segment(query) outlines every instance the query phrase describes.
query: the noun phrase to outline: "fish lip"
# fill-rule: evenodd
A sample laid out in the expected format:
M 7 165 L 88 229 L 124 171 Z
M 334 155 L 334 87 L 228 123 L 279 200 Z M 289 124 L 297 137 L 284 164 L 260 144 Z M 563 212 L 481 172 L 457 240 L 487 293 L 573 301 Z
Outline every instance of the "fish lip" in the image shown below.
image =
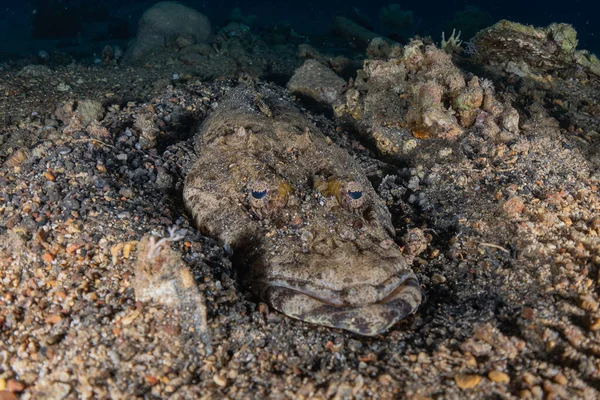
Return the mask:
M 422 295 L 419 284 L 414 275 L 408 277 L 392 292 L 375 303 L 367 303 L 360 305 L 337 305 L 326 303 L 303 292 L 285 287 L 269 285 L 262 294 L 264 299 L 274 308 L 288 316 L 303 321 L 333 328 L 343 329 L 364 336 L 374 336 L 384 333 L 394 324 L 417 311 L 422 299 Z
M 413 272 L 399 276 L 393 276 L 379 285 L 365 285 L 365 286 L 382 290 L 384 294 L 378 300 L 373 302 L 355 303 L 348 302 L 343 300 L 345 292 L 354 288 L 360 287 L 360 285 L 350 286 L 339 291 L 323 288 L 318 288 L 321 290 L 312 290 L 295 281 L 287 279 L 273 280 L 255 280 L 251 286 L 259 293 L 260 297 L 266 300 L 265 293 L 270 289 L 282 289 L 308 296 L 322 304 L 334 307 L 347 307 L 358 308 L 370 305 L 379 304 L 384 304 L 393 301 L 400 288 L 409 280 L 413 280 L 419 284 Z

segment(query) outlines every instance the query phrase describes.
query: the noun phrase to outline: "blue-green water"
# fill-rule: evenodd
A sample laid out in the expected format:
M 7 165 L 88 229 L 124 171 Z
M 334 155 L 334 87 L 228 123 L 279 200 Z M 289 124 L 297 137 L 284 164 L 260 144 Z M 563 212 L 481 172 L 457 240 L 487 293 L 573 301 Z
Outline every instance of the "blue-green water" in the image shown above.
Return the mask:
M 600 1 L 578 0 L 566 2 L 499 0 L 473 2 L 455 1 L 429 1 L 400 3 L 390 5 L 391 1 L 318 1 L 314 0 L 296 1 L 218 1 L 200 0 L 180 2 L 203 13 L 210 19 L 215 31 L 236 16 L 240 16 L 257 32 L 265 31 L 277 24 L 287 24 L 296 32 L 309 38 L 316 35 L 322 40 L 330 34 L 333 18 L 339 15 L 346 16 L 379 33 L 403 42 L 414 35 L 429 36 L 438 42 L 442 31 L 451 32 L 453 28 L 462 31 L 461 38 L 467 40 L 479 30 L 501 19 L 542 26 L 555 22 L 572 23 L 578 32 L 579 48 L 600 52 Z M 61 51 L 81 60 L 90 59 L 107 44 L 127 47 L 128 41 L 136 35 L 139 17 L 157 1 L 75 0 L 42 0 L 16 1 L 1 1 L 0 32 L 3 39 L 0 43 L 0 57 L 2 61 L 34 57 L 41 52 Z

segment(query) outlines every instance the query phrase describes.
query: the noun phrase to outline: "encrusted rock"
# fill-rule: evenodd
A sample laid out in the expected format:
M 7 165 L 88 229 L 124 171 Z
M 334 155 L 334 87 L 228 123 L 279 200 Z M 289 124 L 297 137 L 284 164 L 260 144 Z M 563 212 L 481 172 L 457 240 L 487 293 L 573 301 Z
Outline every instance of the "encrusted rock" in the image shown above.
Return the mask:
M 502 127 L 512 133 L 519 133 L 519 114 L 516 109 L 512 107 L 507 107 L 501 116 L 500 120 Z
M 128 49 L 124 57 L 126 61 L 131 63 L 142 62 L 152 53 L 164 51 L 175 51 L 179 48 L 198 43 L 205 43 L 211 34 L 211 24 L 207 17 L 195 10 L 176 2 L 165 1 L 157 3 L 143 14 L 139 22 L 138 35 Z
M 168 243 L 183 239 L 184 235 L 171 227 L 168 237 L 157 240 L 153 237 L 144 237 L 137 246 L 138 256 L 136 265 L 134 286 L 137 301 L 143 301 L 156 302 L 167 306 L 181 313 L 183 331 L 197 336 L 204 344 L 210 353 L 211 345 L 207 322 L 207 312 L 204 299 L 196 284 L 193 276 L 188 267 L 181 259 L 180 255 L 169 247 Z
M 493 82 L 470 75 L 467 82 L 464 73 L 454 64 L 450 55 L 432 45 L 425 45 L 421 40 L 413 40 L 403 48 L 394 45 L 384 52 L 390 56 L 384 59 L 380 57 L 366 60 L 362 70 L 358 71 L 356 80 L 350 83 L 351 87 L 346 91 L 345 104 L 334 109 L 338 117 L 349 116 L 358 124 L 359 130 L 372 139 L 382 153 L 405 157 L 417 147 L 419 139 L 439 138 L 454 141 L 467 129 L 477 125 L 484 128 L 487 136 L 494 137 L 500 132 L 499 119 L 506 107 L 495 97 Z M 518 115 L 511 111 L 504 120 L 510 133 L 518 130 Z
M 480 86 L 478 77 L 473 77 L 469 82 L 467 87 L 463 88 L 457 96 L 453 98 L 453 109 L 457 112 L 460 125 L 464 128 L 470 127 L 475 121 L 476 114 L 483 102 L 484 91 Z
M 84 100 L 77 103 L 77 110 L 76 110 L 80 117 L 81 121 L 84 126 L 88 125 L 91 121 L 99 121 L 103 118 L 104 114 L 104 109 L 101 103 L 97 101 L 91 100 Z
M 544 28 L 538 28 L 513 22 L 502 20 L 492 26 L 477 33 L 473 41 L 476 51 L 475 58 L 483 63 L 490 64 L 503 65 L 520 75 L 538 78 L 542 75 L 558 70 L 566 70 L 576 64 L 595 74 L 600 76 L 600 62 L 596 56 L 586 51 L 577 51 L 577 33 L 571 25 L 562 23 L 554 23 Z
M 135 122 L 134 126 L 139 133 L 140 137 L 140 144 L 143 149 L 147 149 L 156 146 L 159 130 L 155 123 L 152 115 L 147 113 L 142 114 L 138 114 Z
M 287 84 L 288 89 L 295 93 L 309 98 L 319 103 L 327 104 L 334 107 L 342 102 L 342 94 L 346 86 L 346 82 L 328 67 L 315 60 L 309 59 L 298 69 Z

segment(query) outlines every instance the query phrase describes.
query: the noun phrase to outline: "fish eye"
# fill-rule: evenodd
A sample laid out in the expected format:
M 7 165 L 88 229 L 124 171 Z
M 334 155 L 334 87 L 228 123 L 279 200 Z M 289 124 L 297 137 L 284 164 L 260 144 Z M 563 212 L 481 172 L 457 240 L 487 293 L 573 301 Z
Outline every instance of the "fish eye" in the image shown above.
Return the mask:
M 267 193 L 267 190 L 265 189 L 261 191 L 257 191 L 253 190 L 251 192 L 252 197 L 257 200 L 260 200 L 266 197 Z
M 249 198 L 253 203 L 255 207 L 263 204 L 266 202 L 269 191 L 269 186 L 266 182 L 262 181 L 255 181 L 249 188 Z
M 356 181 L 351 181 L 346 183 L 345 187 L 345 191 L 347 195 L 346 199 L 342 201 L 348 208 L 353 209 L 357 209 L 361 207 L 364 203 L 365 199 L 363 195 L 363 187 L 361 183 Z
M 267 194 L 269 187 L 269 186 L 266 182 L 262 181 L 256 181 L 249 187 L 251 196 L 254 198 L 259 200 L 264 198 Z
M 268 183 L 265 181 L 256 181 L 248 187 L 248 195 L 249 205 L 256 215 L 261 218 L 271 216 L 286 206 L 291 192 L 291 187 L 287 182 L 283 181 Z
M 357 200 L 361 198 L 363 194 L 363 192 L 361 191 L 354 191 L 348 190 L 348 194 L 351 199 L 353 200 Z

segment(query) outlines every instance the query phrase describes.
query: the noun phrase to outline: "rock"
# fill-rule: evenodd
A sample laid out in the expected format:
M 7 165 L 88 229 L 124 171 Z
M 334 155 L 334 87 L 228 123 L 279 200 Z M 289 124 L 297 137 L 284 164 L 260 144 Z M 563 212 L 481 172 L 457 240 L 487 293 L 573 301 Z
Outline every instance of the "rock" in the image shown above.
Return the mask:
M 342 94 L 346 86 L 346 82 L 328 67 L 313 59 L 309 59 L 298 69 L 287 84 L 287 88 L 296 94 L 307 97 L 316 102 L 327 104 L 334 107 L 342 102 Z
M 528 371 L 524 371 L 522 376 L 523 382 L 527 384 L 528 385 L 533 386 L 539 383 L 539 378 Z
M 191 52 L 185 52 L 187 53 L 180 55 L 179 60 L 183 63 L 187 65 L 200 64 L 206 61 L 207 61 L 207 57 L 203 55 L 197 53 Z
M 119 195 L 128 199 L 133 199 L 135 195 L 133 191 L 131 189 L 124 187 L 119 190 Z
M 173 52 L 182 46 L 186 46 L 206 42 L 211 33 L 211 24 L 207 17 L 197 11 L 176 2 L 159 2 L 145 12 L 140 19 L 138 32 L 136 37 L 124 56 L 125 61 L 131 63 L 146 62 L 153 53 L 162 52 Z
M 154 121 L 152 114 L 139 114 L 134 125 L 135 129 L 139 131 L 140 137 L 140 143 L 143 149 L 148 149 L 156 146 L 159 130 Z
M 337 16 L 339 17 L 334 18 L 333 27 L 333 32 L 338 35 L 343 37 L 361 49 L 366 49 L 373 39 L 382 36 L 364 27 L 345 17 Z M 391 43 L 390 39 L 383 39 L 386 40 Z
M 554 23 L 543 29 L 504 20 L 502 20 L 492 26 L 477 33 L 472 42 L 477 50 L 474 58 L 485 64 L 510 66 L 517 75 L 538 79 L 554 71 L 570 69 L 575 63 L 593 74 L 600 75 L 600 62 L 597 57 L 586 51 L 577 51 L 576 47 L 578 43 L 576 30 L 570 25 L 562 23 Z
M 508 200 L 502 205 L 502 209 L 509 217 L 513 218 L 517 216 L 522 212 L 524 208 L 524 204 L 522 202 L 520 198 L 515 196 Z
M 29 153 L 27 150 L 23 149 L 17 149 L 9 156 L 8 157 L 5 162 L 5 165 L 9 167 L 15 167 L 19 166 L 25 162 L 29 157 Z
M 99 121 L 103 118 L 104 114 L 104 109 L 101 103 L 97 101 L 91 100 L 83 100 L 77 104 L 77 112 L 81 120 L 82 126 L 87 126 L 90 122 L 95 121 Z
M 201 340 L 204 344 L 207 352 L 212 352 L 207 320 L 207 310 L 203 294 L 199 291 L 189 267 L 182 261 L 180 253 L 171 249 L 168 243 L 183 240 L 184 234 L 171 227 L 168 237 L 157 240 L 153 237 L 147 236 L 141 240 L 137 247 L 138 252 L 135 273 L 134 287 L 136 300 L 143 302 L 149 301 L 159 303 L 178 311 L 183 318 L 181 323 L 184 332 L 195 334 L 197 339 Z
M 384 154 L 402 158 L 411 156 L 424 139 L 437 139 L 456 140 L 468 129 L 477 124 L 493 140 L 503 130 L 498 127 L 504 107 L 495 97 L 493 82 L 473 76 L 466 81 L 463 73 L 453 62 L 451 56 L 433 45 L 426 45 L 423 41 L 414 40 L 403 47 L 394 44 L 387 50 L 365 61 L 362 70 L 358 71 L 356 79 L 345 93 L 345 104 L 334 107 L 335 115 L 339 118 L 349 117 L 356 122 L 357 131 L 366 136 Z M 503 120 L 510 132 L 518 130 L 518 115 L 511 110 Z
M 218 386 L 222 387 L 225 387 L 227 384 L 227 379 L 218 374 L 216 374 L 213 376 L 213 380 Z
M 184 48 L 195 44 L 195 43 L 194 39 L 188 36 L 177 36 L 176 40 L 176 44 L 179 49 L 183 49 Z
M 156 185 L 162 190 L 167 191 L 173 189 L 175 184 L 173 176 L 163 168 L 158 166 L 157 170 Z
M 469 82 L 467 87 L 463 88 L 459 94 L 453 98 L 453 109 L 457 111 L 460 125 L 464 128 L 470 127 L 474 123 L 477 112 L 483 103 L 484 92 L 479 83 L 479 79 L 477 77 L 473 77 Z
M 590 295 L 585 294 L 581 294 L 578 298 L 577 303 L 578 306 L 584 310 L 591 312 L 596 312 L 599 308 L 600 306 L 598 302 Z
M 510 383 L 510 377 L 505 373 L 497 370 L 493 370 L 489 372 L 488 377 L 490 380 L 497 383 L 506 384 Z
M 52 75 L 53 71 L 49 67 L 42 65 L 26 65 L 22 70 L 18 72 L 17 76 L 30 77 L 46 77 Z
M 56 88 L 57 91 L 62 92 L 67 92 L 72 90 L 71 86 L 63 82 L 60 82 Z
M 6 389 L 11 392 L 21 392 L 25 389 L 25 385 L 22 383 L 14 379 L 9 379 L 6 385 Z
M 86 127 L 86 132 L 93 138 L 106 140 L 111 138 L 111 135 L 109 131 L 98 122 L 94 120 Z
M 470 375 L 460 374 L 455 376 L 455 381 L 457 386 L 461 389 L 468 389 L 472 388 L 476 386 L 480 383 L 481 379 L 481 377 L 477 375 Z
M 61 145 L 56 148 L 57 153 L 61 155 L 65 155 L 69 154 L 72 150 L 71 148 L 67 146 Z
M 600 316 L 595 315 L 588 317 L 588 327 L 591 331 L 595 331 L 600 330 Z
M 512 133 L 519 133 L 519 116 L 518 112 L 515 108 L 511 107 L 507 107 L 501 117 L 500 120 L 502 127 Z
M 375 37 L 377 38 L 372 39 L 367 48 L 366 51 L 367 56 L 372 59 L 380 59 L 378 58 L 384 59 L 390 56 L 391 51 L 391 47 L 389 41 L 385 40 L 386 39 L 379 37 Z
M 553 379 L 556 383 L 563 386 L 567 385 L 568 381 L 568 380 L 564 374 L 560 373 L 553 378 Z
M 202 56 L 206 56 L 215 52 L 214 50 L 209 44 L 205 43 L 197 43 L 199 44 L 194 44 L 186 47 L 181 50 L 182 55 L 183 54 L 194 54 Z
M 0 392 L 0 400 L 18 400 L 18 397 L 12 392 L 3 390 L 1 391 Z
M 54 115 L 57 119 L 65 123 L 67 123 L 72 117 L 75 111 L 77 103 L 73 100 L 67 100 L 69 101 L 62 102 L 57 105 Z
M 78 200 L 71 198 L 64 198 L 66 199 L 62 200 L 61 205 L 63 207 L 67 210 L 78 210 L 80 207 L 80 203 Z
M 71 390 L 71 385 L 64 383 L 58 382 L 51 385 L 43 394 L 44 395 L 37 398 L 39 398 L 60 400 L 66 398 Z

